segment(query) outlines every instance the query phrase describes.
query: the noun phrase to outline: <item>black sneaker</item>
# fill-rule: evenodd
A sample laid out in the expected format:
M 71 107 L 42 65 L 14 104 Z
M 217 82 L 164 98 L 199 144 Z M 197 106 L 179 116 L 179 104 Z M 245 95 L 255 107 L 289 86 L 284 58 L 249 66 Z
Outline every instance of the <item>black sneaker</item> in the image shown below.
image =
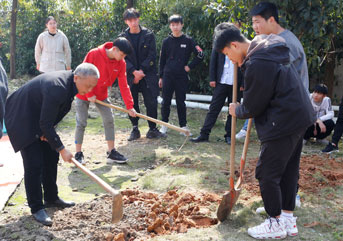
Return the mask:
M 204 135 L 200 134 L 198 137 L 190 139 L 190 141 L 194 142 L 195 143 L 204 142 L 208 142 L 209 140 L 209 136 Z
M 107 164 L 115 164 L 113 163 L 123 164 L 127 162 L 127 158 L 124 157 L 124 156 L 114 149 L 112 149 L 111 152 L 107 152 Z
M 84 165 L 85 164 L 84 157 L 83 153 L 82 152 L 78 152 L 75 154 L 75 158 L 80 164 Z
M 168 135 L 161 133 L 156 127 L 152 129 L 149 129 L 149 130 L 146 135 L 146 137 L 150 139 L 157 138 L 162 138 L 167 136 Z
M 327 153 L 338 152 L 338 147 L 333 145 L 332 144 L 330 141 L 329 143 L 322 151 L 323 153 Z
M 225 137 L 225 142 L 229 145 L 231 145 L 231 137 Z
M 141 137 L 140 132 L 137 126 L 134 126 L 132 130 L 129 139 L 128 137 L 128 141 L 132 141 L 140 138 Z

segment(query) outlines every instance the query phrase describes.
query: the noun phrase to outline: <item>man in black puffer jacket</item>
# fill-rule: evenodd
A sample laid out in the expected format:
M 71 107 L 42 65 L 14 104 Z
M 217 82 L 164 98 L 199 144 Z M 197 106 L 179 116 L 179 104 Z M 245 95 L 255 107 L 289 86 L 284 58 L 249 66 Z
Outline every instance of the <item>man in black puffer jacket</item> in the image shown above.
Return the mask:
M 244 74 L 245 88 L 243 94 L 244 101 L 242 105 L 235 103 L 231 103 L 229 109 L 230 114 L 242 119 L 255 118 L 256 131 L 261 142 L 261 150 L 256 169 L 256 177 L 259 182 L 262 197 L 266 211 L 270 218 L 260 225 L 248 229 L 248 234 L 256 239 L 267 238 L 275 239 L 287 237 L 288 227 L 280 217 L 281 211 L 292 213 L 295 207 L 295 198 L 299 173 L 299 164 L 302 147 L 302 139 L 305 131 L 316 119 L 314 112 L 306 91 L 294 66 L 290 64 L 289 51 L 284 39 L 276 35 L 259 35 L 251 41 L 247 40 L 233 24 L 224 23 L 217 26 L 215 30 L 215 48 L 226 55 L 240 66 Z

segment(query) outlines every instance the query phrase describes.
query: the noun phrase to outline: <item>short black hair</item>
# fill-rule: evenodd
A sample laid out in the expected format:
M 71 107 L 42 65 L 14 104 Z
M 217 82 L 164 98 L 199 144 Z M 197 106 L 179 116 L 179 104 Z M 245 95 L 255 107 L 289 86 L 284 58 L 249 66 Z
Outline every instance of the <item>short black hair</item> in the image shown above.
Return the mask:
M 126 9 L 123 14 L 123 17 L 124 21 L 126 20 L 133 19 L 141 17 L 140 16 L 139 12 L 134 8 L 128 8 L 130 9 Z
M 213 47 L 216 51 L 221 52 L 225 47 L 230 45 L 230 43 L 235 41 L 240 42 L 246 42 L 246 38 L 242 35 L 240 31 L 234 24 L 225 22 L 217 25 L 214 31 L 214 40 Z
M 49 21 L 53 20 L 57 22 L 55 18 L 52 16 L 50 16 L 46 18 L 45 23 L 46 24 L 48 24 Z
M 324 84 L 318 84 L 314 87 L 314 91 L 312 92 L 314 92 L 326 95 L 328 94 L 328 87 Z
M 173 15 L 169 17 L 168 21 L 169 25 L 171 23 L 179 23 L 183 24 L 183 17 L 181 15 L 177 14 L 173 14 Z
M 113 42 L 113 46 L 118 48 L 119 50 L 123 52 L 127 55 L 131 54 L 132 52 L 132 46 L 130 42 L 125 38 L 124 37 L 120 37 L 116 39 Z
M 258 16 L 258 15 L 262 17 L 266 20 L 267 20 L 271 17 L 275 17 L 274 18 L 277 23 L 279 23 L 278 12 L 278 10 L 275 4 L 268 2 L 261 2 L 252 8 L 249 14 L 252 18 L 254 16 Z

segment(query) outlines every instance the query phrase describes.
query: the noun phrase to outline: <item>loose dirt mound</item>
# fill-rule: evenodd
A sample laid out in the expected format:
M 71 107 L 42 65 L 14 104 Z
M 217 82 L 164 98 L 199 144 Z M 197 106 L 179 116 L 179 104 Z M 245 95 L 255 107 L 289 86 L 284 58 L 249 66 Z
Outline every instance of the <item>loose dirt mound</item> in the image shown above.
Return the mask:
M 87 203 L 79 204 L 72 208 L 61 210 L 54 213 L 54 223 L 52 227 L 47 229 L 57 237 L 68 240 L 113 240 L 117 241 L 132 240 L 145 240 L 156 235 L 169 234 L 173 232 L 184 233 L 189 228 L 199 228 L 217 224 L 217 219 L 211 217 L 220 200 L 220 196 L 208 193 L 202 193 L 196 194 L 179 192 L 172 190 L 164 194 L 148 193 L 137 190 L 123 190 L 124 213 L 124 217 L 118 224 L 111 224 L 111 210 L 112 200 L 110 196 L 104 196 Z
M 300 161 L 300 178 L 299 182 L 300 190 L 305 193 L 316 193 L 325 187 L 333 187 L 343 184 L 343 163 L 341 159 L 330 158 L 328 155 L 313 155 L 302 157 Z M 245 182 L 243 186 L 244 189 L 256 196 L 259 192 L 259 188 L 257 180 L 255 178 L 255 169 L 258 159 L 253 159 L 248 161 L 247 167 L 244 172 Z
M 307 156 L 302 158 L 300 164 L 300 179 L 299 184 L 302 191 L 308 193 L 312 193 L 317 192 L 325 187 L 334 187 L 343 184 L 343 164 L 342 159 L 336 159 L 331 157 L 327 155 L 313 155 L 311 156 Z

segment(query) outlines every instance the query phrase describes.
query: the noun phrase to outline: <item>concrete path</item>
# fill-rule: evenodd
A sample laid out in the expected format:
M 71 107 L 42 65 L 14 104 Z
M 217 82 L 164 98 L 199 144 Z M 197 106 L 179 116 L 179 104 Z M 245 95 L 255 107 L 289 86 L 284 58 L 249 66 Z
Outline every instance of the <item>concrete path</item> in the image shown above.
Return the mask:
M 15 153 L 13 149 L 9 140 L 8 136 L 3 136 L 0 142 L 0 164 L 4 165 L 0 169 L 0 212 L 4 207 L 8 200 L 14 192 L 22 180 L 24 175 L 23 165 L 21 156 L 19 152 Z

